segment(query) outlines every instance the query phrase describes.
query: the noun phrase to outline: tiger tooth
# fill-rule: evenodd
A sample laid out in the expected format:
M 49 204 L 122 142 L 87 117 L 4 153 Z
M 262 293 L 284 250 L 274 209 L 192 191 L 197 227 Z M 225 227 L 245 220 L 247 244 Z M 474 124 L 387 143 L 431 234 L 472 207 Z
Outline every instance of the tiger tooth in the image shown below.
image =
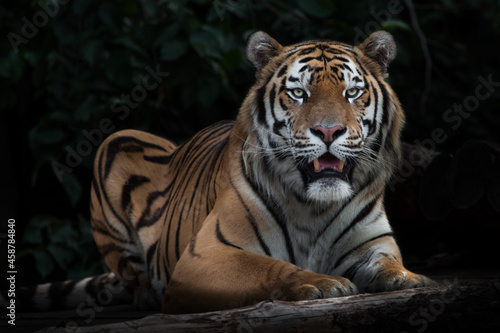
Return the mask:
M 344 167 L 345 162 L 343 160 L 339 160 L 339 161 L 337 165 L 337 170 L 340 172 L 342 172 Z
M 320 164 L 318 159 L 314 159 L 313 163 L 314 165 L 315 172 L 319 172 L 320 170 Z

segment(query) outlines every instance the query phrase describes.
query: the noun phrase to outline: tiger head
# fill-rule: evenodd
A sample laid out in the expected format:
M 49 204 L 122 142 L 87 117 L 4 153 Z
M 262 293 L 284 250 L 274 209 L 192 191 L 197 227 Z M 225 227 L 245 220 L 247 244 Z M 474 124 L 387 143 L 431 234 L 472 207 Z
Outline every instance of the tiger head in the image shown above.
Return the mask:
M 257 70 L 257 82 L 248 94 L 242 109 L 250 124 L 247 130 L 249 146 L 244 162 L 262 160 L 261 164 L 272 179 L 279 179 L 280 184 L 305 200 L 310 201 L 329 202 L 346 200 L 363 187 L 367 182 L 377 180 L 383 187 L 399 162 L 400 132 L 404 117 L 397 97 L 386 81 L 388 64 L 396 57 L 395 41 L 389 33 L 381 31 L 372 34 L 358 47 L 330 41 L 310 41 L 284 47 L 264 32 L 256 32 L 249 37 L 246 50 L 247 57 Z M 253 170 L 255 178 L 261 170 Z M 259 148 L 260 154 L 255 154 L 255 147 Z

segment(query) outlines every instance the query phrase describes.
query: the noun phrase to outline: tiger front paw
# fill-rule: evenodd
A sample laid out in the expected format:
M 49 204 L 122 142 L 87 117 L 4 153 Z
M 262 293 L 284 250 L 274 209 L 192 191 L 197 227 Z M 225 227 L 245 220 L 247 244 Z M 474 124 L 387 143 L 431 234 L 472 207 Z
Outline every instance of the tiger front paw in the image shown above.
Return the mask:
M 304 271 L 302 275 L 307 275 L 307 277 L 294 284 L 290 289 L 289 300 L 307 300 L 327 298 L 345 296 L 359 294 L 356 285 L 346 278 L 340 277 L 336 277 Z
M 379 274 L 375 281 L 367 288 L 366 292 L 377 292 L 397 290 L 408 289 L 412 288 L 425 287 L 437 285 L 437 283 L 429 278 L 423 275 L 416 274 L 407 270 L 403 268 L 404 269 L 397 269 L 385 270 L 379 273 Z

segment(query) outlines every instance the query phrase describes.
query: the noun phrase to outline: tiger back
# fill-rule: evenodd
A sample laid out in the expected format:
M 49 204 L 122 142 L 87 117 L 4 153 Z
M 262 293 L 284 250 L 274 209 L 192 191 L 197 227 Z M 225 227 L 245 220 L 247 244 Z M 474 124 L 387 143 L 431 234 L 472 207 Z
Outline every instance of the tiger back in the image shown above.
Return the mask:
M 400 132 L 405 118 L 396 95 L 385 81 L 388 66 L 396 54 L 395 42 L 388 32 L 375 32 L 358 47 L 330 41 L 310 41 L 284 47 L 264 32 L 256 32 L 249 37 L 246 50 L 248 59 L 256 69 L 256 81 L 243 103 L 235 122 L 222 122 L 206 128 L 180 147 L 167 140 L 140 131 L 125 131 L 114 134 L 103 143 L 96 158 L 91 201 L 92 228 L 99 249 L 112 272 L 134 290 L 136 303 L 160 306 L 168 313 L 198 312 L 243 306 L 267 299 L 298 300 L 332 297 L 430 285 L 432 281 L 405 268 L 384 209 L 384 188 L 400 160 Z

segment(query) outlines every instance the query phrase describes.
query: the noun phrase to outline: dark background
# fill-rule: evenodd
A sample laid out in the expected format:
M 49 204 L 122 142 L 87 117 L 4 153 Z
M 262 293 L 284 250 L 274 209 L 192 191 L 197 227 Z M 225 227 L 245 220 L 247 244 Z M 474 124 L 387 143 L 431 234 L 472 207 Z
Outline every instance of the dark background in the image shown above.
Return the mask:
M 500 12 L 498 1 L 449 0 L 408 2 L 403 0 L 384 1 L 270 0 L 265 1 L 197 0 L 62 0 L 57 1 L 44 0 L 46 10 L 36 1 L 1 1 L 0 6 L 0 94 L 2 155 L 1 160 L 1 233 L 5 234 L 9 217 L 16 220 L 17 285 L 22 285 L 87 276 L 102 272 L 104 265 L 97 252 L 89 227 L 89 195 L 92 163 L 99 142 L 112 131 L 129 128 L 148 131 L 181 143 L 203 127 L 222 119 L 234 118 L 241 102 L 254 80 L 254 72 L 244 55 L 245 38 L 254 30 L 265 30 L 284 45 L 310 39 L 330 39 L 358 45 L 367 34 L 380 29 L 390 31 L 398 43 L 398 56 L 390 67 L 390 82 L 403 104 L 407 117 L 403 140 L 447 153 L 423 180 L 398 182 L 395 191 L 388 190 L 389 213 L 407 261 L 430 265 L 441 257 L 453 258 L 444 265 L 490 267 L 500 232 L 500 156 L 492 147 L 477 143 L 464 150 L 464 144 L 471 139 L 500 143 L 500 87 L 494 87 L 487 98 L 479 101 L 475 94 L 483 79 L 500 82 L 499 61 Z M 454 106 L 471 103 L 473 111 L 450 121 L 443 118 Z M 157 70 L 163 73 L 160 84 L 152 88 L 154 80 L 148 80 L 151 90 L 141 89 L 143 77 Z M 414 186 L 414 194 L 401 200 L 398 190 L 402 186 Z M 442 129 L 447 139 L 432 140 L 435 129 Z M 461 194 L 462 201 L 457 203 L 455 193 Z M 453 185 L 472 179 L 462 187 Z

